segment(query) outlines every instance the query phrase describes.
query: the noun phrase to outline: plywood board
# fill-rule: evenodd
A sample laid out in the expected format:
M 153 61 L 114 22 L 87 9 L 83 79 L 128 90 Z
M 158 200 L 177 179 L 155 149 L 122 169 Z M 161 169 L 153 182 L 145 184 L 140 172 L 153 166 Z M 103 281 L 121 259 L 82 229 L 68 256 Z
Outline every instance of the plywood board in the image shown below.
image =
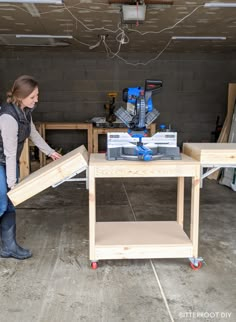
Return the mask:
M 183 148 L 183 153 L 199 161 L 203 165 L 210 165 L 208 166 L 217 165 L 231 165 L 236 164 L 236 143 L 184 143 Z
M 11 200 L 15 206 L 30 198 L 35 195 L 49 187 L 74 174 L 75 172 L 79 172 L 85 170 L 88 166 L 88 152 L 84 146 L 81 146 L 63 156 L 59 159 L 34 172 L 27 177 L 18 184 L 16 186 L 13 190 L 9 191 L 8 195 Z
M 97 259 L 111 259 L 134 258 L 178 258 L 191 257 L 193 254 L 193 244 L 177 222 L 98 222 L 96 226 L 95 251 Z

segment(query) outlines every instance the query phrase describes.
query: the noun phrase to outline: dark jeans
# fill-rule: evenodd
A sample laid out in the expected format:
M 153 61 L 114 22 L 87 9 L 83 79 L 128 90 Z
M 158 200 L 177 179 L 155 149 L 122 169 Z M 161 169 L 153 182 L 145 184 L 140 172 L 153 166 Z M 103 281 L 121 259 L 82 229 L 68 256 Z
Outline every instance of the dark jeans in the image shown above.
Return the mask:
M 0 164 L 0 217 L 7 213 L 14 212 L 15 212 L 15 208 L 10 200 L 7 195 L 7 193 L 9 190 L 7 186 L 6 169 L 6 167 L 5 166 Z

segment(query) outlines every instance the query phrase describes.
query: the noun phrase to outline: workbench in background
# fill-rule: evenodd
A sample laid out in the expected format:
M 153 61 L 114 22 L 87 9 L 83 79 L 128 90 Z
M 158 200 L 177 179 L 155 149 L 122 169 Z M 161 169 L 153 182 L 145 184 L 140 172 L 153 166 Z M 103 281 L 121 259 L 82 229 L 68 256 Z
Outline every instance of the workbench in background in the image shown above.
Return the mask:
M 41 123 L 41 135 L 44 139 L 46 142 L 46 132 L 49 130 L 80 130 L 86 130 L 87 132 L 87 149 L 89 154 L 92 153 L 93 145 L 92 141 L 93 139 L 93 134 L 92 136 L 93 130 L 93 125 L 90 123 L 64 123 L 66 122 L 60 123 L 54 123 L 44 122 L 46 123 Z M 46 157 L 41 151 L 40 153 L 41 155 L 40 160 L 42 160 L 40 167 L 46 165 Z
M 92 153 L 93 145 L 93 125 L 90 123 L 56 123 L 47 122 L 43 123 L 36 123 L 36 127 L 41 136 L 43 137 L 46 142 L 46 131 L 51 130 L 86 130 L 87 132 L 87 149 L 89 154 Z M 30 174 L 30 146 L 32 146 L 33 145 L 31 141 L 27 139 L 24 145 L 24 146 L 20 160 L 20 179 L 22 179 Z M 40 168 L 46 165 L 46 155 L 39 151 Z
M 89 164 L 89 232 L 90 258 L 93 268 L 97 268 L 97 261 L 107 259 L 152 258 L 193 258 L 197 260 L 198 252 L 199 218 L 199 198 L 200 176 L 200 163 L 185 155 L 182 155 L 182 160 L 163 160 L 147 162 L 141 161 L 127 161 L 123 160 L 107 161 L 104 154 L 91 154 Z M 101 178 L 123 178 L 136 178 L 177 177 L 177 217 L 176 221 L 140 222 L 136 221 L 118 222 L 96 222 L 96 179 Z M 184 181 L 185 177 L 192 177 L 190 235 L 189 238 L 183 229 L 184 215 Z
M 111 128 L 113 127 L 107 128 L 109 127 L 94 127 L 93 130 L 93 153 L 97 153 L 99 152 L 98 143 L 98 139 L 99 135 L 104 135 L 111 132 L 127 132 L 127 127 Z M 154 123 L 152 123 L 148 128 L 149 135 L 151 136 L 155 134 L 156 132 L 156 124 Z
M 20 180 L 21 180 L 30 174 L 31 170 L 30 161 L 30 147 L 34 146 L 34 145 L 30 139 L 26 139 L 24 144 L 23 148 L 19 162 L 20 172 Z M 36 121 L 35 126 L 37 130 L 40 134 L 42 137 L 42 123 L 37 122 Z M 41 153 L 39 156 L 40 166 L 42 163 L 42 158 L 43 154 Z

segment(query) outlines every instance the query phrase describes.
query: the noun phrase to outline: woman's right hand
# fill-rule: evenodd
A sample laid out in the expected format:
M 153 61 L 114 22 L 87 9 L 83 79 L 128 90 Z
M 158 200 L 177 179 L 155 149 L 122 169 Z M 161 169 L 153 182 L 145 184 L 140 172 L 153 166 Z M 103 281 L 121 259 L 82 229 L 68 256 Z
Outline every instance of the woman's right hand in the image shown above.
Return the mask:
M 61 158 L 62 155 L 59 153 L 55 151 L 56 152 L 54 152 L 49 156 L 53 159 L 51 160 L 56 160 L 60 158 Z

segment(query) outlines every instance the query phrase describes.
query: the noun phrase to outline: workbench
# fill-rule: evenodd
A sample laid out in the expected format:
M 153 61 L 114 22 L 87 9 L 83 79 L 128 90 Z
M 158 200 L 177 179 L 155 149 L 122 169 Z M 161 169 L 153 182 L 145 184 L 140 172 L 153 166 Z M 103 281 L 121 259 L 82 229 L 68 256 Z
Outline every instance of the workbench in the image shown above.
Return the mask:
M 43 138 L 45 141 L 46 139 L 46 131 L 49 130 L 86 130 L 87 132 L 87 149 L 89 154 L 92 153 L 93 145 L 92 141 L 93 139 L 93 125 L 90 123 L 82 123 L 78 122 L 74 123 L 60 122 L 62 123 L 46 122 L 42 123 L 38 122 L 35 125 L 39 133 Z M 30 146 L 34 145 L 33 144 L 29 139 L 26 139 L 22 153 L 20 159 L 20 180 L 21 180 L 26 177 L 30 174 Z M 40 168 L 46 165 L 46 155 L 40 151 L 39 150 L 39 154 Z
M 127 127 L 121 127 L 117 128 L 113 127 L 94 127 L 93 130 L 93 153 L 97 153 L 99 152 L 98 143 L 98 136 L 100 135 L 104 135 L 111 132 L 127 132 Z M 151 136 L 155 134 L 156 132 L 156 125 L 155 123 L 151 123 L 147 128 L 150 135 Z
M 92 139 L 93 126 L 92 123 L 84 123 L 78 122 L 74 123 L 60 122 L 62 123 L 44 122 L 46 123 L 41 123 L 41 130 L 40 128 L 41 133 L 40 133 L 44 140 L 46 140 L 46 131 L 49 130 L 86 130 L 87 132 L 87 149 L 89 154 L 92 153 L 93 146 Z M 44 166 L 46 163 L 46 157 L 40 150 L 40 160 L 41 162 L 40 167 Z
M 91 154 L 89 165 L 89 233 L 90 255 L 91 264 L 93 268 L 97 268 L 97 261 L 107 259 L 150 258 L 193 258 L 197 261 L 198 251 L 199 219 L 199 198 L 200 176 L 200 163 L 184 154 L 181 160 L 166 160 L 146 162 L 142 161 L 107 161 L 104 154 Z M 96 178 L 129 178 L 177 177 L 177 216 L 176 221 L 140 222 L 135 221 L 119 222 L 96 222 Z M 192 177 L 191 200 L 191 212 L 190 237 L 183 231 L 184 211 L 184 181 L 185 177 Z

